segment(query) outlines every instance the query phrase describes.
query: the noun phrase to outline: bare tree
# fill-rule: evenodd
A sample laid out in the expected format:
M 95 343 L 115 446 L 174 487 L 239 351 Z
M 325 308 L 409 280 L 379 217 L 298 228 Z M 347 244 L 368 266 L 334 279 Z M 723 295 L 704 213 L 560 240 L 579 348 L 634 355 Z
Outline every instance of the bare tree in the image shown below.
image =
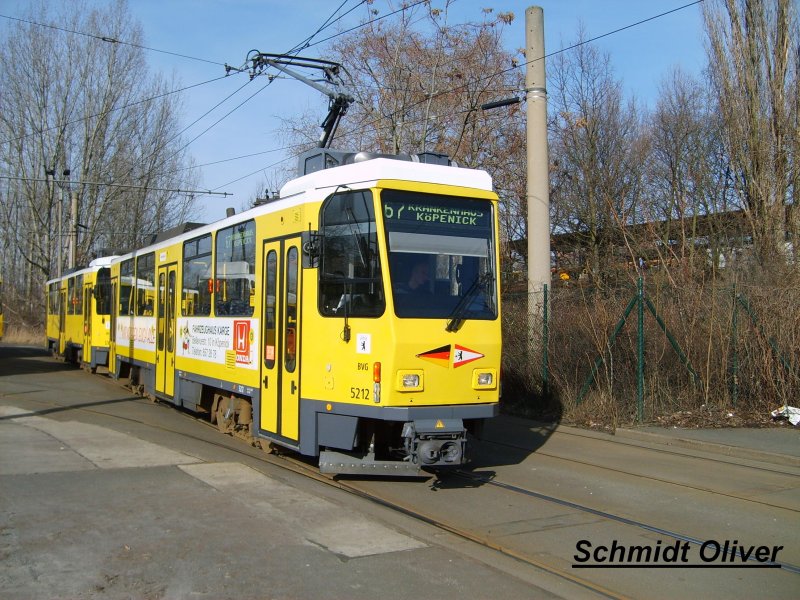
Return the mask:
M 791 215 L 795 205 L 799 166 L 797 161 L 798 135 L 798 64 L 800 49 L 797 4 L 791 0 L 715 0 L 704 3 L 703 8 L 708 38 L 709 74 L 718 98 L 718 109 L 723 121 L 726 148 L 733 168 L 734 180 L 749 221 L 757 258 L 762 265 L 769 264 L 777 257 L 785 257 L 785 242 L 793 235 L 796 242 L 798 233 L 796 216 Z
M 613 76 L 609 58 L 592 45 L 583 43 L 586 32 L 581 27 L 576 50 L 559 54 L 549 66 L 551 81 L 549 89 L 550 109 L 555 116 L 550 135 L 550 154 L 554 167 L 551 180 L 552 223 L 558 233 L 572 233 L 578 246 L 586 249 L 585 270 L 597 282 L 613 261 L 614 246 L 627 247 L 628 260 L 635 260 L 635 252 L 625 235 L 625 227 L 641 218 L 636 213 L 642 175 L 641 157 L 646 154 L 645 137 L 641 135 L 639 119 L 633 102 L 624 103 L 621 84 Z
M 708 108 L 709 97 L 702 83 L 676 68 L 663 81 L 659 88 L 659 97 L 654 111 L 649 119 L 650 155 L 646 165 L 648 202 L 643 205 L 644 220 L 650 224 L 650 236 L 653 242 L 652 246 L 665 267 L 675 262 L 685 266 L 694 265 L 697 248 L 693 241 L 697 236 L 700 219 L 716 211 L 713 193 L 714 169 L 713 153 L 714 149 L 713 118 Z
M 496 151 L 496 142 L 522 123 L 521 119 L 511 120 L 484 115 L 480 109 L 481 104 L 520 88 L 521 76 L 514 58 L 502 46 L 503 29 L 515 18 L 511 13 L 495 13 L 490 9 L 484 9 L 484 21 L 450 26 L 447 20 L 447 5 L 441 10 L 426 6 L 424 16 L 413 10 L 404 11 L 402 19 L 391 24 L 375 22 L 337 41 L 332 50 L 352 76 L 356 102 L 348 112 L 347 125 L 342 128 L 341 143 L 363 149 L 393 153 L 430 151 L 447 154 L 462 164 L 473 167 L 484 164 L 486 157 Z
M 6 244 L 2 258 L 8 296 L 25 307 L 35 321 L 43 281 L 57 273 L 58 248 L 74 223 L 68 227 L 69 203 L 61 207 L 64 216 L 59 230 L 58 208 L 63 196 L 77 193 L 81 231 L 77 264 L 85 263 L 103 249 L 124 250 L 149 240 L 151 234 L 183 218 L 193 199 L 168 191 L 191 184 L 191 170 L 182 168 L 191 164 L 178 136 L 178 97 L 168 94 L 170 83 L 149 74 L 142 48 L 142 29 L 132 21 L 124 0 L 100 9 L 61 8 L 57 13 L 44 1 L 30 8 L 27 22 L 8 25 L 0 49 L 0 172 L 5 178 L 0 229 Z M 56 23 L 62 28 L 86 35 L 57 31 L 34 23 Z M 54 171 L 55 185 L 46 184 L 45 171 Z

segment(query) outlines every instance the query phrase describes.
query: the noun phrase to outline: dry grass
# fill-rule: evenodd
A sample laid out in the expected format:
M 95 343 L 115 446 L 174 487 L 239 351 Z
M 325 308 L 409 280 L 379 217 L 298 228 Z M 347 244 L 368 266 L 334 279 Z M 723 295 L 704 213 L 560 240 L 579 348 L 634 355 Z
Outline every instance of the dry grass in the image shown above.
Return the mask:
M 16 345 L 46 347 L 45 338 L 45 334 L 43 329 L 24 328 L 16 327 L 8 327 L 4 332 L 2 342 L 7 344 Z
M 785 273 L 768 281 L 751 279 L 746 286 L 739 284 L 735 290 L 748 305 L 738 304 L 734 325 L 734 289 L 731 282 L 702 273 L 667 282 L 653 272 L 646 282 L 645 293 L 698 377 L 693 377 L 654 317 L 644 309 L 645 368 L 643 384 L 643 421 L 655 423 L 679 422 L 684 426 L 707 426 L 714 421 L 720 426 L 769 424 L 769 412 L 784 404 L 796 405 L 800 382 L 800 281 L 797 273 Z M 541 337 L 538 332 L 529 341 L 525 296 L 504 298 L 504 373 L 503 403 L 505 411 L 526 416 L 558 416 L 568 422 L 605 429 L 637 422 L 637 309 L 633 309 L 611 348 L 610 336 L 636 291 L 632 285 L 598 291 L 575 287 L 555 289 L 551 295 L 551 318 L 549 330 L 549 390 L 543 389 Z M 604 359 L 588 392 L 578 401 L 581 391 L 598 356 Z

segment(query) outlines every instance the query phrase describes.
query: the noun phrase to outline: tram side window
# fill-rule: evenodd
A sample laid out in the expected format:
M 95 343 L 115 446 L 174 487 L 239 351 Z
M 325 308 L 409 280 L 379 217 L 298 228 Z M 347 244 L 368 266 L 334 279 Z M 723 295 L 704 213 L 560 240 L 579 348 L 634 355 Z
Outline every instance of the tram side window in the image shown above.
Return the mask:
M 274 250 L 270 250 L 267 257 L 265 305 L 264 318 L 264 364 L 266 368 L 271 369 L 274 367 L 276 360 L 276 342 L 277 344 L 276 321 L 277 317 L 276 310 L 277 284 L 277 255 Z
M 120 266 L 120 279 L 119 310 L 119 315 L 124 316 L 132 315 L 134 304 L 132 301 L 135 290 L 134 267 L 134 259 L 129 259 L 122 262 Z
M 285 370 L 290 373 L 295 371 L 297 359 L 297 331 L 298 271 L 298 252 L 296 247 L 290 247 L 287 253 L 286 260 L 286 282 L 284 302 L 286 318 L 285 323 L 284 366 Z
M 182 291 L 181 312 L 183 316 L 210 316 L 213 287 L 212 270 L 211 233 L 207 235 L 185 242 L 183 246 L 182 281 Z
M 71 315 L 75 314 L 75 278 L 73 277 L 67 279 L 67 314 Z
M 68 304 L 67 314 L 72 315 L 82 315 L 83 291 L 83 274 L 68 278 L 67 290 Z
M 49 284 L 48 293 L 48 313 L 52 315 L 58 315 L 60 312 L 60 308 L 59 304 L 60 302 L 59 285 L 58 281 L 53 283 Z
M 79 315 L 83 314 L 83 288 L 84 278 L 83 274 L 75 276 L 75 289 L 74 310 L 74 314 Z
M 150 316 L 154 315 L 155 292 L 155 257 L 153 252 L 145 255 L 139 256 L 136 260 L 136 316 Z
M 372 192 L 365 190 L 332 195 L 325 201 L 320 214 L 320 230 L 323 236 L 319 281 L 319 311 L 323 316 L 354 317 L 378 317 L 385 311 L 385 300 L 378 248 Z
M 215 293 L 215 315 L 220 316 L 252 316 L 254 311 L 255 289 L 255 224 L 253 220 L 220 230 L 216 236 Z
M 112 301 L 110 274 L 110 270 L 106 268 L 102 268 L 98 272 L 96 283 L 94 290 L 94 294 L 96 302 L 96 314 L 101 315 L 109 315 L 111 311 Z

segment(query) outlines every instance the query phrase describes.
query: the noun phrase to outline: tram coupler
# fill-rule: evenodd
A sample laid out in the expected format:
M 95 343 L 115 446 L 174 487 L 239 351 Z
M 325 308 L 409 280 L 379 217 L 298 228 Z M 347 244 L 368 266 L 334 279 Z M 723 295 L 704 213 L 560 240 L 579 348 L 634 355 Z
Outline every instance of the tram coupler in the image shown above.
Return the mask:
M 426 419 L 407 422 L 403 426 L 402 436 L 405 441 L 405 447 L 413 462 L 423 467 L 446 466 L 456 466 L 461 464 L 465 461 L 466 439 L 466 431 L 462 419 Z

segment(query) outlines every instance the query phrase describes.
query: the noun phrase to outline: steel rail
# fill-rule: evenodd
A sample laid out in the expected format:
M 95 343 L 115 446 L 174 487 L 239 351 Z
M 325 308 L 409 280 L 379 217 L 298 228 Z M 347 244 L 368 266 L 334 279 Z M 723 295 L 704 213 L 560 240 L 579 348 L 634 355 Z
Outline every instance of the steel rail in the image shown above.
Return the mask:
M 794 513 L 800 512 L 793 509 L 763 501 L 714 490 L 706 487 L 696 486 L 648 475 L 596 464 L 592 462 L 560 456 L 539 450 L 535 450 L 536 454 L 554 459 L 630 476 L 707 493 L 777 509 L 784 510 Z M 764 468 L 754 467 L 733 462 L 723 461 L 685 454 L 674 453 L 685 458 L 695 458 L 701 460 L 708 460 L 712 462 L 721 462 L 728 465 L 756 469 L 779 475 L 796 476 L 782 471 Z M 526 449 L 515 445 L 487 440 L 481 440 L 481 442 L 520 450 L 533 452 L 533 449 Z M 670 454 L 674 454 L 669 451 L 662 451 L 658 449 L 645 448 L 645 449 Z M 643 448 L 634 444 L 625 444 L 638 448 Z

